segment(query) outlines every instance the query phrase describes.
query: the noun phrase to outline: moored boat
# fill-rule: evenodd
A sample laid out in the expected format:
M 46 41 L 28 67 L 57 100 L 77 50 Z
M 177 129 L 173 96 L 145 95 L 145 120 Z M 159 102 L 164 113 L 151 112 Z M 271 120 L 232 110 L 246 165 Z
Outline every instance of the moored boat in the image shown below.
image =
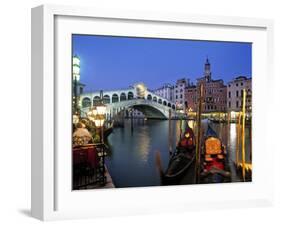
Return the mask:
M 200 175 L 200 183 L 212 183 L 229 182 L 230 180 L 230 173 L 227 168 L 227 155 L 226 150 L 220 139 L 218 137 L 216 132 L 208 125 L 208 128 L 206 132 L 205 139 L 203 147 L 202 160 L 203 164 L 202 165 L 202 171 Z
M 187 127 L 183 135 L 178 143 L 177 147 L 175 151 L 172 155 L 169 161 L 168 167 L 167 168 L 165 172 L 162 167 L 160 154 L 158 151 L 156 154 L 156 163 L 160 173 L 162 185 L 176 185 L 180 183 L 180 181 L 184 176 L 191 165 L 195 160 L 195 138 L 193 130 L 187 125 Z

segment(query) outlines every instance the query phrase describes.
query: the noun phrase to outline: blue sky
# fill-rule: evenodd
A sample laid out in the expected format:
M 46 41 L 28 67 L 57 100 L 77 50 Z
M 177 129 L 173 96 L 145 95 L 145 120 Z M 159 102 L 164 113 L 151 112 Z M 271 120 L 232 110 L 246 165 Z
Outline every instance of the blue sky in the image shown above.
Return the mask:
M 188 78 L 195 82 L 197 78 L 203 75 L 204 69 L 204 65 L 207 55 L 211 64 L 212 76 L 213 79 L 223 79 L 226 83 L 238 75 L 252 76 L 252 45 L 249 43 L 225 42 L 202 41 L 161 39 L 122 37 L 104 36 L 81 35 L 72 35 L 73 55 L 78 55 L 81 61 L 81 77 L 80 81 L 86 85 L 85 90 L 105 90 L 125 88 L 137 82 L 144 82 L 151 90 L 159 87 L 164 83 L 169 83 L 174 84 L 178 78 Z

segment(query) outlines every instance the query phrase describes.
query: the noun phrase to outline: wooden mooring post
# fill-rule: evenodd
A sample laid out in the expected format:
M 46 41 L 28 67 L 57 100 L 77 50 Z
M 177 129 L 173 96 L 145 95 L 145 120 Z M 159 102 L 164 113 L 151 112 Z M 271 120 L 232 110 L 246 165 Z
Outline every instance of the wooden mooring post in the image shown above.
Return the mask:
M 239 164 L 239 160 L 240 144 L 240 131 L 241 127 L 240 129 L 241 118 L 241 114 L 239 111 L 238 116 L 236 127 L 236 167 L 238 168 Z
M 169 139 L 168 137 L 169 145 L 169 154 L 171 157 L 172 153 L 172 128 L 171 119 L 171 115 L 172 113 L 170 108 L 169 110 Z
M 245 121 L 246 117 L 245 119 L 246 113 L 246 91 L 247 90 L 243 89 L 243 93 L 242 110 L 242 135 L 241 133 L 242 137 L 242 172 L 243 180 L 245 181 L 246 177 L 245 179 Z
M 131 132 L 133 135 L 134 125 L 134 111 L 135 110 L 131 109 Z
M 199 90 L 199 97 L 198 104 L 197 117 L 196 122 L 197 120 L 197 127 L 196 144 L 196 160 L 195 173 L 195 177 L 196 183 L 199 183 L 200 181 L 200 175 L 201 153 L 201 122 L 202 104 L 203 86 L 201 83 Z

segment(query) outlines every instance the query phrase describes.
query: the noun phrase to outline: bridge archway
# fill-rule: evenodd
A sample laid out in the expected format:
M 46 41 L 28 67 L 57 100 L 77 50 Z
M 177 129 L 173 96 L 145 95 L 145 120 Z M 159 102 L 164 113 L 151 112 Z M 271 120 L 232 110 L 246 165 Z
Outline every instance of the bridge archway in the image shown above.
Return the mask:
M 114 103 L 119 102 L 119 98 L 117 94 L 116 93 L 112 95 L 112 103 Z
M 154 119 L 158 118 L 156 119 L 167 119 L 167 117 L 158 109 L 152 106 L 139 104 L 140 105 L 134 105 L 130 107 L 134 109 L 135 109 L 141 112 L 145 115 L 146 118 Z
M 153 98 L 154 103 L 155 102 L 157 102 L 157 97 L 155 95 Z
M 84 98 L 83 98 L 82 102 L 82 106 L 83 108 L 90 107 L 91 107 L 91 99 L 87 97 L 86 97 Z
M 147 100 L 152 100 L 152 95 L 150 94 L 147 95 Z
M 120 101 L 126 101 L 127 97 L 126 99 L 126 94 L 125 93 L 121 93 L 120 96 Z
M 162 99 L 158 99 L 158 103 L 161 104 L 162 104 Z
M 110 104 L 110 96 L 108 95 L 104 95 L 103 100 L 104 104 Z
M 130 100 L 134 98 L 134 96 L 133 92 L 129 91 L 131 92 L 128 92 L 128 100 Z
M 95 96 L 93 99 L 93 106 L 95 106 L 99 104 L 100 100 L 100 96 Z
M 133 108 L 141 112 L 145 115 L 146 118 L 163 119 L 168 119 L 169 117 L 169 113 L 172 109 L 167 106 L 157 103 L 159 102 L 155 102 L 145 99 L 132 99 L 134 100 L 129 100 L 110 104 L 107 109 L 108 112 L 112 112 L 115 109 L 121 110 L 125 112 L 129 109 Z M 176 112 L 172 111 L 172 118 L 175 113 Z

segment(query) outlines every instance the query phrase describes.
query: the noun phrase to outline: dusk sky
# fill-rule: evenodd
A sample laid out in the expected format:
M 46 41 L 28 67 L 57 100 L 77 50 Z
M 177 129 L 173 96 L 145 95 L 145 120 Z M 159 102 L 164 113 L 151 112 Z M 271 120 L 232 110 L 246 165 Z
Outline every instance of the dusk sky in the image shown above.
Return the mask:
M 188 78 L 195 83 L 197 78 L 202 76 L 204 71 L 204 65 L 207 55 L 211 64 L 212 76 L 213 79 L 223 79 L 226 83 L 239 75 L 252 76 L 252 48 L 250 43 L 220 42 L 161 39 L 117 37 L 85 35 L 73 35 L 72 41 L 73 47 L 73 55 L 78 55 L 81 61 L 80 65 L 81 69 L 81 77 L 80 81 L 86 85 L 85 91 L 102 90 L 111 90 L 125 88 L 138 82 L 142 82 L 146 84 L 149 89 L 157 89 L 165 83 L 175 84 L 176 80 L 180 78 Z

